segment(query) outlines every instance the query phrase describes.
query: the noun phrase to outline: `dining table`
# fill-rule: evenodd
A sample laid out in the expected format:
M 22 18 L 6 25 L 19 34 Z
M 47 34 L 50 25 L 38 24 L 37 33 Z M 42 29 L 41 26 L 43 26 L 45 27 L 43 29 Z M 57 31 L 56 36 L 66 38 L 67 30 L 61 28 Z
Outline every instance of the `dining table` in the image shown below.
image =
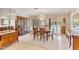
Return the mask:
M 49 35 L 48 34 L 52 31 L 44 29 L 44 32 L 43 32 L 46 37 L 47 42 L 48 41 L 48 37 Z M 38 30 L 38 36 L 40 34 L 40 30 Z

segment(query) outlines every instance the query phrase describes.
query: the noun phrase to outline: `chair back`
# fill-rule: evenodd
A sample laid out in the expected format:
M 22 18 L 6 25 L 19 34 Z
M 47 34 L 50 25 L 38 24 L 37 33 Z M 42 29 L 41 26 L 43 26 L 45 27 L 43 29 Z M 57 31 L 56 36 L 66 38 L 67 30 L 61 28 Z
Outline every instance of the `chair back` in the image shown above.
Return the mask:
M 40 35 L 44 35 L 44 28 L 40 28 Z
M 33 33 L 36 34 L 38 33 L 38 28 L 33 28 Z

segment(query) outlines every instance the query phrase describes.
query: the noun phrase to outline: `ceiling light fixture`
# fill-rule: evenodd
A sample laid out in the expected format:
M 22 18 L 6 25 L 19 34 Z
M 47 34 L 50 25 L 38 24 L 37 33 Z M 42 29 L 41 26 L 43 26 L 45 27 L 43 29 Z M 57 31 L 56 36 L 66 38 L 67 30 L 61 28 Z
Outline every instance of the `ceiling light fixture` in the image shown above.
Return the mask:
M 44 14 L 48 11 L 46 9 L 42 8 L 34 8 L 34 12 L 38 14 Z
M 33 9 L 38 10 L 40 8 L 35 8 Z
M 44 20 L 45 18 L 45 16 L 44 15 L 40 15 L 37 17 L 41 20 Z

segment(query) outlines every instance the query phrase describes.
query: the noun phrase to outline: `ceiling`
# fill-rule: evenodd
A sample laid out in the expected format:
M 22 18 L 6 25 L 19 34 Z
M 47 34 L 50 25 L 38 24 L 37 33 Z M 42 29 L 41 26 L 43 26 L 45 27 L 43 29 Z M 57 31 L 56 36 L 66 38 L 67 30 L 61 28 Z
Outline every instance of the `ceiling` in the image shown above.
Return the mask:
M 23 16 L 30 16 L 43 14 L 46 15 L 51 14 L 52 15 L 56 15 L 67 14 L 73 11 L 74 10 L 76 9 L 74 8 L 14 8 L 14 9 L 16 13 L 16 15 Z M 0 8 L 0 15 L 10 15 L 10 10 L 12 9 L 8 8 Z

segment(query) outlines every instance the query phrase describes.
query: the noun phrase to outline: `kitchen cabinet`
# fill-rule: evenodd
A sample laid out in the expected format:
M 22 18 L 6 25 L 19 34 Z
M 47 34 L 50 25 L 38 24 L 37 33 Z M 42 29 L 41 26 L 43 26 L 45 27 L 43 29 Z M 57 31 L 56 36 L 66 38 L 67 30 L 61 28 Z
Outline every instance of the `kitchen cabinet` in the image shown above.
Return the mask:
M 79 50 L 79 36 L 72 36 L 73 38 L 73 50 Z
M 4 32 L 0 32 L 0 49 L 2 49 L 6 47 L 16 41 L 18 41 L 18 32 L 14 31 L 7 31 L 9 32 L 6 31 Z

